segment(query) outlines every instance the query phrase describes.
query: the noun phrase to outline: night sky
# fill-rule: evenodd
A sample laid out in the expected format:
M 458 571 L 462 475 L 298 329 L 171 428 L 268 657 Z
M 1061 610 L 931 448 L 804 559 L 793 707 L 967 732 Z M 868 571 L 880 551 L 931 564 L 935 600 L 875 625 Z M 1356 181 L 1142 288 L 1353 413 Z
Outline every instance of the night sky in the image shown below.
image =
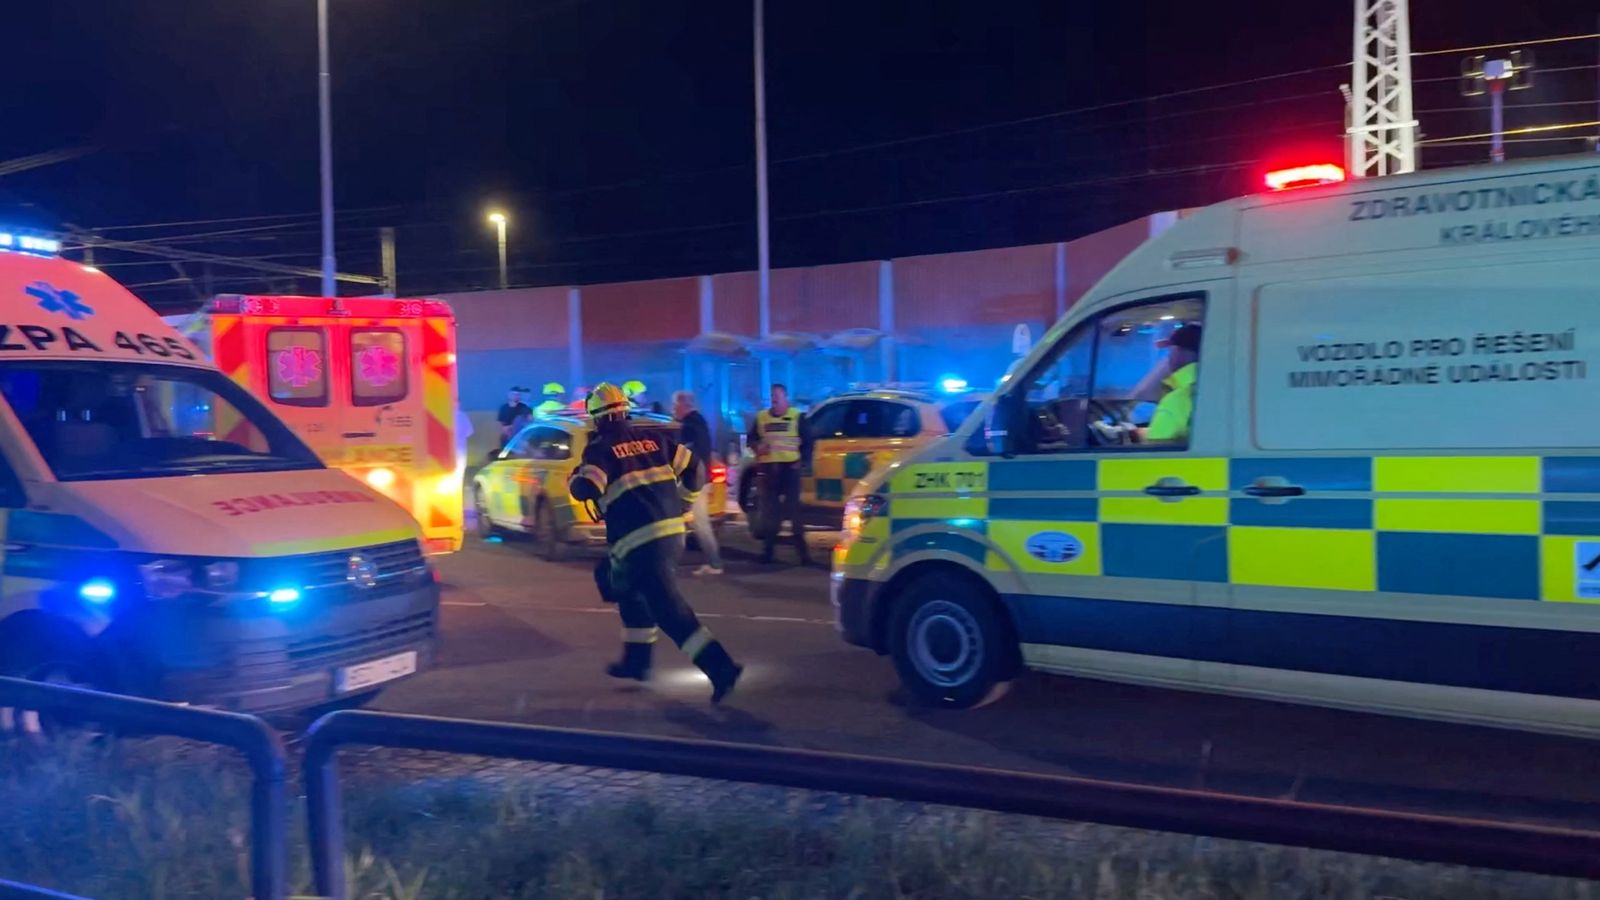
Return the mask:
M 1001 0 L 768 0 L 768 98 L 775 267 L 1062 240 L 1161 209 L 1198 205 L 1252 190 L 1272 163 L 1342 160 L 1340 82 L 1348 80 L 1353 5 L 1345 0 L 1089 4 Z M 332 0 L 333 107 L 340 270 L 377 274 L 379 225 L 397 226 L 400 292 L 413 295 L 490 286 L 496 278 L 490 203 L 509 211 L 514 284 L 581 283 L 744 269 L 755 267 L 750 2 L 740 0 Z M 0 178 L 0 218 L 40 228 L 100 228 L 107 237 L 313 267 L 318 266 L 315 0 L 74 0 L 8 5 L 0 162 L 75 146 L 93 148 L 83 157 Z M 1522 4 L 1411 0 L 1414 51 L 1600 31 L 1594 0 L 1528 0 Z M 1599 46 L 1594 40 L 1537 46 L 1534 87 L 1511 96 L 1508 127 L 1596 120 Z M 103 253 L 97 261 L 155 305 L 176 307 L 222 291 L 316 292 L 315 279 L 264 276 L 224 265 L 137 263 L 138 256 Z M 1459 96 L 1459 52 L 1415 60 L 1416 102 L 1426 139 L 1486 131 L 1485 100 Z M 1427 147 L 1425 167 L 1486 158 L 1487 146 Z M 1583 151 L 1582 140 L 1513 143 L 1511 156 Z

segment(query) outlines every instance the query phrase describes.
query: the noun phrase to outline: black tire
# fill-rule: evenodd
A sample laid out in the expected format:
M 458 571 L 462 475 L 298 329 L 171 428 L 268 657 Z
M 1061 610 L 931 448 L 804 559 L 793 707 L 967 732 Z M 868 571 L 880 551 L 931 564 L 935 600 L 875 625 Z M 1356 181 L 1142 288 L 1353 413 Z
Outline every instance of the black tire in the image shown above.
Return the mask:
M 477 533 L 481 539 L 487 539 L 501 534 L 501 529 L 494 525 L 487 512 L 487 504 L 481 486 L 474 486 L 473 496 Z
M 86 637 L 63 624 L 39 621 L 24 624 L 0 638 L 0 674 L 30 680 L 89 688 L 102 688 L 90 645 Z M 0 735 L 8 735 L 26 740 L 44 741 L 57 734 L 83 731 L 89 724 L 70 716 L 11 707 L 0 707 Z
M 558 561 L 566 557 L 568 548 L 566 536 L 556 523 L 552 507 L 549 502 L 541 498 L 536 509 L 533 537 L 535 546 L 540 556 L 549 561 Z
M 997 611 L 992 597 L 971 579 L 928 574 L 914 580 L 900 591 L 891 614 L 889 640 L 891 655 L 901 682 L 919 702 L 932 706 L 966 709 L 985 701 L 1008 674 L 1008 662 L 1017 652 Z

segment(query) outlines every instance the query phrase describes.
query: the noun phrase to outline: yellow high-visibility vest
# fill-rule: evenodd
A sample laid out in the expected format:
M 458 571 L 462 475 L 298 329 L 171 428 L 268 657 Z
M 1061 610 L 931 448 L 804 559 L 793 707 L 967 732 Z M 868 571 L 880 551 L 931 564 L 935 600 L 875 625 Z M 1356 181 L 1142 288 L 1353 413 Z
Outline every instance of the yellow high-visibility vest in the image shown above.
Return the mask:
M 762 463 L 778 463 L 799 462 L 801 454 L 801 440 L 799 430 L 800 413 L 791 407 L 781 416 L 773 415 L 769 409 L 760 410 L 756 418 L 757 430 L 761 440 L 765 445 L 765 452 L 758 453 L 757 462 Z

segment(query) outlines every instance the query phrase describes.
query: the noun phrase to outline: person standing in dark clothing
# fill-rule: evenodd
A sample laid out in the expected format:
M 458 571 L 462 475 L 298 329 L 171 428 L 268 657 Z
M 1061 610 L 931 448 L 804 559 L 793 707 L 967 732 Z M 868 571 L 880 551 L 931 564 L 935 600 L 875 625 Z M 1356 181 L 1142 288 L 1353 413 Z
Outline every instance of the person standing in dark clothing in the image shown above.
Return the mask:
M 508 393 L 507 403 L 503 404 L 498 411 L 497 420 L 500 426 L 501 446 L 504 447 L 531 418 L 534 412 L 522 399 L 523 388 L 513 386 Z
M 709 505 L 709 468 L 712 457 L 712 440 L 709 426 L 705 418 L 698 410 L 694 394 L 688 391 L 676 391 L 673 396 L 673 416 L 681 423 L 681 440 L 690 448 L 701 468 L 700 473 L 702 489 L 692 506 L 692 525 L 698 545 L 706 558 L 706 562 L 694 571 L 696 575 L 722 575 L 724 570 L 719 546 L 713 529 Z

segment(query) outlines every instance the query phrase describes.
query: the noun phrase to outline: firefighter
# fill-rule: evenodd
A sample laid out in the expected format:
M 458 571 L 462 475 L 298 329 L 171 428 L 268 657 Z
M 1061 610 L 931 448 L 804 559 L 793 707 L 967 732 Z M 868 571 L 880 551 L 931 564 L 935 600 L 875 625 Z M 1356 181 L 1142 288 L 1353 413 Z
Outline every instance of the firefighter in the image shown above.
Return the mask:
M 612 677 L 643 681 L 649 677 L 653 646 L 659 626 L 711 680 L 713 704 L 725 699 L 743 671 L 709 630 L 701 625 L 678 588 L 674 570 L 683 550 L 685 529 L 683 514 L 685 503 L 692 503 L 700 486 L 701 465 L 690 448 L 658 430 L 646 432 L 632 428 L 628 422 L 629 400 L 620 388 L 603 382 L 589 395 L 587 406 L 598 435 L 586 446 L 581 463 L 569 479 L 569 493 L 576 501 L 593 504 L 605 522 L 609 549 L 606 562 L 595 574 L 603 596 L 617 603 L 623 626 L 623 652 L 621 660 L 606 669 Z

